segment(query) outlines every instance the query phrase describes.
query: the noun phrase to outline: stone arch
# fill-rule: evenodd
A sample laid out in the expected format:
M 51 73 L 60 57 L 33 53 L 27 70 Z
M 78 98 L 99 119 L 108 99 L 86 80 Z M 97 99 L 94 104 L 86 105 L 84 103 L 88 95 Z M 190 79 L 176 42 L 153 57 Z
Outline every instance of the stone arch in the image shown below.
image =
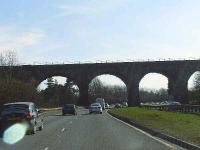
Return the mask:
M 137 71 L 133 74 L 132 75 L 132 76 L 128 78 L 131 79 L 128 86 L 128 102 L 129 106 L 139 106 L 140 104 L 139 90 L 139 86 L 140 82 L 144 76 L 150 73 L 157 73 L 162 75 L 168 78 L 169 81 L 169 76 L 168 72 L 162 71 L 164 72 L 161 72 L 157 70 L 147 68 L 146 70 L 141 70 Z M 169 83 L 168 81 L 168 85 L 169 87 Z
M 106 76 L 110 78 L 110 79 L 113 78 L 114 78 L 119 81 L 118 84 L 119 82 L 122 86 L 123 87 L 124 86 L 125 87 L 125 91 L 126 95 L 125 93 L 122 97 L 124 98 L 122 100 L 121 98 L 121 103 L 123 101 L 127 101 L 127 86 L 126 84 L 122 79 L 115 75 L 111 74 L 99 74 L 97 75 L 90 80 L 89 85 L 93 82 L 96 78 L 104 76 L 105 79 L 106 77 Z M 119 98 L 117 102 L 120 102 L 120 101 Z M 105 100 L 107 101 L 106 98 Z
M 56 73 L 52 73 L 50 74 L 44 74 L 38 77 L 36 77 L 36 81 L 39 83 L 40 83 L 48 78 L 58 76 L 67 78 L 71 80 L 78 86 L 78 82 L 77 78 L 73 77 L 73 75 L 69 74 L 62 74 Z
M 114 76 L 118 78 L 127 86 L 127 81 L 128 83 L 127 78 L 128 77 L 124 76 L 124 74 L 119 73 L 120 71 L 119 72 L 113 71 L 100 71 L 98 72 L 90 73 L 88 77 L 89 81 L 88 79 L 89 83 L 95 78 L 102 75 L 109 75 Z
M 188 96 L 187 94 L 188 99 L 188 103 L 191 104 L 199 104 L 200 98 L 200 94 L 198 90 L 200 88 L 196 89 L 195 90 L 195 86 L 194 84 L 196 76 L 200 76 L 200 71 L 196 71 L 194 72 L 193 72 L 191 76 L 189 78 L 187 86 L 188 92 Z
M 142 76 L 142 78 L 140 78 L 139 83 L 139 98 L 140 102 L 145 100 L 146 101 L 157 101 L 161 100 L 164 101 L 168 100 L 172 100 L 172 96 L 169 96 L 168 90 L 169 86 L 169 79 L 165 74 L 156 72 L 149 72 Z M 142 96 L 141 89 L 143 92 L 147 91 L 151 92 L 149 91 L 156 93 L 154 92 L 158 92 L 157 90 L 161 90 L 160 92 L 163 92 L 164 96 L 164 97 L 162 100 L 161 97 L 155 96 L 153 99 L 149 97 L 149 98 L 144 96 L 143 94 L 143 97 Z M 142 90 L 142 88 L 142 86 L 147 86 L 144 88 L 147 88 Z M 148 81 L 150 85 L 145 85 Z M 159 82 L 155 82 L 156 79 Z M 160 85 L 161 84 L 163 85 Z M 152 87 L 153 86 L 155 87 Z
M 155 72 L 147 72 L 149 73 L 145 73 L 140 76 L 139 81 L 139 85 L 143 79 L 147 76 L 153 74 L 161 76 L 167 79 L 169 83 L 169 79 L 168 75 L 164 74 L 165 73 Z
M 194 79 L 197 74 L 200 74 L 200 71 L 198 70 L 196 71 L 195 71 L 189 76 L 188 81 L 188 90 L 190 90 L 193 86 Z
M 61 106 L 65 104 L 66 103 L 76 103 L 74 104 L 78 103 L 78 100 L 80 96 L 79 86 L 75 83 L 77 82 L 75 82 L 70 78 L 62 76 L 58 75 L 60 76 L 56 75 L 57 76 L 52 75 L 54 76 L 50 76 L 45 79 L 41 82 L 39 83 L 41 84 L 43 82 L 47 79 L 51 77 L 56 78 L 63 78 L 64 80 L 64 77 L 66 81 L 66 79 L 70 79 L 74 84 L 74 88 L 73 86 L 72 88 L 75 93 L 75 95 L 69 97 L 72 97 L 68 99 L 68 101 L 64 102 L 66 101 L 62 100 L 62 97 L 61 99 L 59 95 L 58 98 L 59 96 L 58 100 L 59 98 L 59 103 L 57 103 Z M 64 87 L 65 82 L 63 79 L 63 84 L 62 84 Z M 64 93 L 63 97 L 67 96 L 65 94 Z M 63 87 L 59 87 L 59 89 L 61 88 Z M 63 88 L 61 91 L 64 90 Z M 41 90 L 40 92 L 42 92 Z M 59 94 L 60 95 L 60 91 Z M 79 91 L 76 91 L 77 90 Z

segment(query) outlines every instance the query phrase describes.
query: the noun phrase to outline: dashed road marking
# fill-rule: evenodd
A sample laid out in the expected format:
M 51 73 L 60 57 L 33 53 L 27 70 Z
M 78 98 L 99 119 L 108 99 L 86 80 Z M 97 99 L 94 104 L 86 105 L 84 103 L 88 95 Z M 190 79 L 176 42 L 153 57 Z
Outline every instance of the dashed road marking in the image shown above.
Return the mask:
M 65 128 L 62 128 L 61 132 L 64 132 L 65 130 Z
M 49 148 L 50 147 L 45 147 L 44 150 L 48 150 Z

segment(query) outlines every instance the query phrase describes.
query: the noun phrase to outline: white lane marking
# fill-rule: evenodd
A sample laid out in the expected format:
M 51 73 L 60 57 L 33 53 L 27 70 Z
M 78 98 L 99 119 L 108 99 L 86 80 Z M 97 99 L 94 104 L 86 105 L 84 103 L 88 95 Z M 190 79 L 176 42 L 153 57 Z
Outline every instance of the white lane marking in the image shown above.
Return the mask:
M 169 144 L 162 140 L 156 137 L 155 137 L 144 131 L 129 124 L 119 119 L 114 117 L 111 115 L 106 111 L 106 115 L 107 114 L 114 119 L 120 122 L 125 124 L 130 127 L 138 131 L 151 138 L 169 147 L 174 149 L 176 147 L 171 144 Z
M 62 128 L 61 132 L 64 132 L 65 130 L 65 128 Z
M 45 149 L 43 150 L 48 150 L 49 148 L 50 147 L 45 147 Z

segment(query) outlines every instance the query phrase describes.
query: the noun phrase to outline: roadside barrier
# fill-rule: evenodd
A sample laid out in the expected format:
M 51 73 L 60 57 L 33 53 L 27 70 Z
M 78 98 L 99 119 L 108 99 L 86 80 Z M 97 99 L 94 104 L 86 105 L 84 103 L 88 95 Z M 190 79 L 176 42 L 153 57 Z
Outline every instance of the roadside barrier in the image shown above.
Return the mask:
M 147 109 L 151 109 L 164 111 L 168 111 L 183 112 L 198 113 L 200 112 L 200 105 L 141 105 L 141 107 Z

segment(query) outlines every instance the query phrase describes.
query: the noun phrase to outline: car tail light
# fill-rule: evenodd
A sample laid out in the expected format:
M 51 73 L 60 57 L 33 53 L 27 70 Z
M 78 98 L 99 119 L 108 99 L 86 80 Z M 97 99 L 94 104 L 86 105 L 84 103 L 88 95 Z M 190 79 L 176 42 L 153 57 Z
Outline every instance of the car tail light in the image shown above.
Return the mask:
M 28 112 L 26 117 L 28 118 L 32 118 L 33 114 L 30 112 Z

